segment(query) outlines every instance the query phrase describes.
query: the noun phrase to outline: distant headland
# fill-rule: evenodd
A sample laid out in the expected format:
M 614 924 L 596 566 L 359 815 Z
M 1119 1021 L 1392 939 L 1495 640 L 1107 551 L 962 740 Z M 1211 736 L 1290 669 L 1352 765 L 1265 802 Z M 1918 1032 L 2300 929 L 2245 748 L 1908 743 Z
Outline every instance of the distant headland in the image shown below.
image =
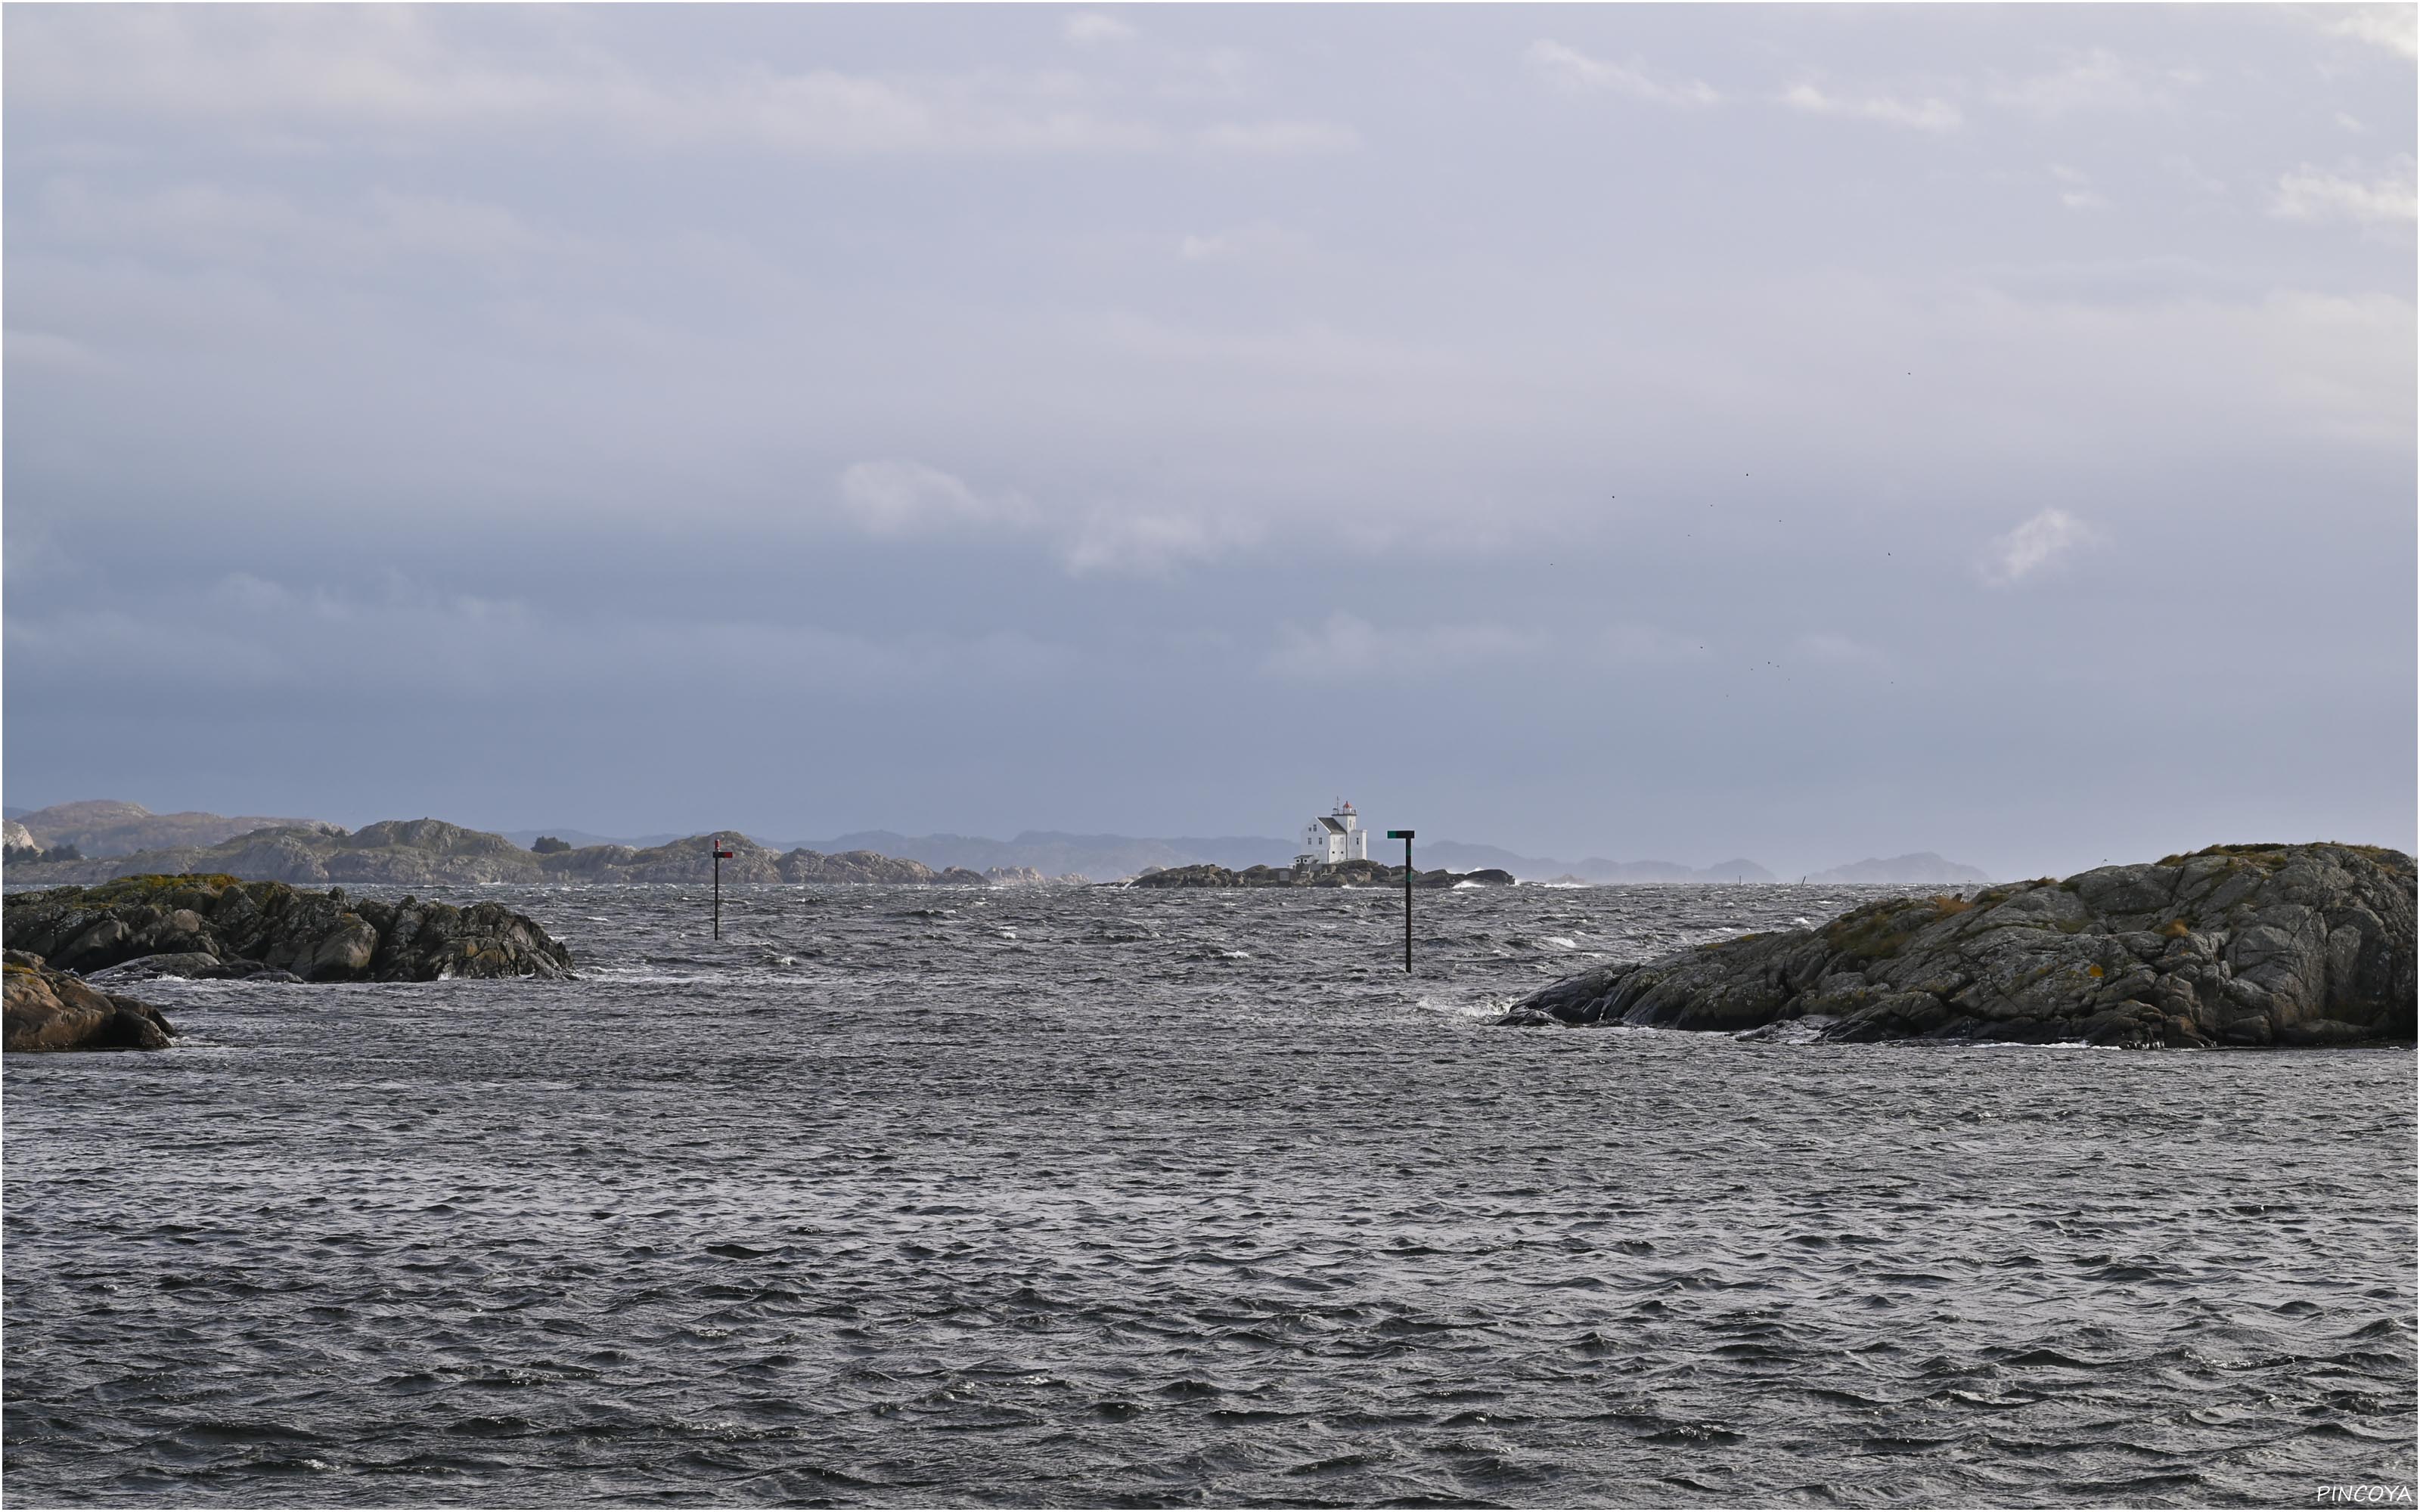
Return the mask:
M 1156 870 L 1215 865 L 1241 875 L 1254 868 L 1287 869 L 1303 848 L 1300 839 L 1246 836 L 1155 838 L 1059 831 L 1026 831 L 1009 839 L 861 829 L 827 839 L 749 839 L 748 845 L 781 859 L 802 852 L 836 864 L 791 863 L 797 880 L 909 881 L 921 880 L 908 865 L 953 883 L 1129 880 Z M 199 811 L 155 814 L 138 803 L 94 799 L 37 810 L 8 810 L 6 842 L 10 881 L 50 884 L 101 881 L 147 871 L 228 870 L 226 842 L 272 832 L 300 837 L 326 874 L 304 868 L 240 874 L 302 883 L 377 879 L 349 875 L 361 856 L 336 859 L 334 850 L 398 848 L 370 832 L 434 821 L 392 821 L 349 833 L 344 827 L 302 817 L 225 816 Z M 412 881 L 682 881 L 690 879 L 675 854 L 684 848 L 704 850 L 712 834 L 597 835 L 572 828 L 504 829 L 495 833 L 449 825 L 485 849 L 472 855 L 427 843 L 429 832 L 400 847 L 432 853 L 430 856 L 388 858 L 408 873 L 425 862 L 432 871 L 398 878 Z M 1416 863 L 1463 875 L 1500 871 L 1528 883 L 1769 883 L 1803 880 L 1783 876 L 1744 856 L 1701 867 L 1663 860 L 1577 859 L 1526 855 L 1491 845 L 1421 838 Z M 1981 869 L 1924 853 L 1868 859 L 1805 876 L 1812 884 L 1987 885 L 1993 878 Z M 370 842 L 330 848 L 326 858 L 314 836 L 370 835 Z M 262 864 L 292 864 L 262 853 Z
M 547 844 L 545 837 L 527 849 L 500 834 L 473 830 L 435 819 L 379 822 L 351 832 L 325 824 L 281 825 L 232 836 L 214 844 L 176 846 L 112 856 L 59 856 L 55 850 L 11 843 L 5 880 L 13 884 L 96 884 L 129 875 L 198 873 L 310 886 L 335 883 L 415 887 L 511 883 L 706 883 L 717 875 L 715 850 L 725 851 L 719 877 L 723 884 L 792 883 L 986 886 L 1043 883 L 1051 880 L 1031 870 L 999 869 L 987 873 L 951 867 L 938 871 L 920 862 L 861 850 L 830 855 L 801 848 L 781 854 L 732 831 L 709 832 L 654 846 Z

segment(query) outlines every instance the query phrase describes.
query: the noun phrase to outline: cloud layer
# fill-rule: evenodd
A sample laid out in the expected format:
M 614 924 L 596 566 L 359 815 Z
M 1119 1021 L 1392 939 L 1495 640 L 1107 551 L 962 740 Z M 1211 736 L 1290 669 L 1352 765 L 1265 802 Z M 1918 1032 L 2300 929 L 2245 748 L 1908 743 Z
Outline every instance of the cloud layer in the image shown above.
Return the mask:
M 1340 783 L 1431 831 L 1551 854 L 1753 856 L 1785 871 L 1931 849 L 2016 874 L 2257 834 L 2412 840 L 2414 107 L 2410 8 L 1866 10 L 1566 9 L 980 8 L 28 8 L 9 12 L 6 58 L 6 754 L 12 803 L 117 795 L 172 807 L 626 829 L 1279 832 Z M 2191 625 L 2195 663 L 2346 713 L 2325 749 L 2234 704 L 2182 695 L 2144 711 L 2139 669 Z M 2045 710 L 2117 705 L 2145 728 L 2086 771 Z

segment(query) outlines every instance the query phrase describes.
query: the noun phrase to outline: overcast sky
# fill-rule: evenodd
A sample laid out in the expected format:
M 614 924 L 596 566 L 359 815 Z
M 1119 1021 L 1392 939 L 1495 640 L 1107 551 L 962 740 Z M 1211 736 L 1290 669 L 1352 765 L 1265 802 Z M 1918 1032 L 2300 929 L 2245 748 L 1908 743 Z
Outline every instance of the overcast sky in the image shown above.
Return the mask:
M 125 796 L 156 808 L 587 828 L 1285 834 L 1341 795 L 1376 824 L 1561 856 L 1756 857 L 1785 872 L 1918 849 L 2023 875 L 2233 840 L 2414 841 L 2414 8 L 8 8 L 5 16 L 5 779 L 11 805 Z

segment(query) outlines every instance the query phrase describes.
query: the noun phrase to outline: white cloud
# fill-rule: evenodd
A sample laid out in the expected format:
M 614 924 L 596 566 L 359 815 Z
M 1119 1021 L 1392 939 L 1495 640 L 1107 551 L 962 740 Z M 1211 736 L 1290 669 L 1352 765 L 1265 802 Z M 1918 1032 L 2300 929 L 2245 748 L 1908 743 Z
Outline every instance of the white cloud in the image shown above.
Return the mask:
M 123 118 L 209 119 L 291 130 L 306 140 L 335 129 L 380 132 L 407 129 L 482 133 L 602 132 L 660 147 L 734 145 L 815 155 L 1137 152 L 1166 145 L 1156 127 L 1091 113 L 1071 102 L 1064 76 L 987 70 L 961 75 L 850 73 L 827 68 L 790 72 L 737 63 L 695 77 L 650 73 L 591 48 L 523 62 L 455 45 L 448 19 L 405 8 L 360 8 L 192 16 L 171 9 L 11 21 L 5 85 L 13 107 Z
M 856 463 L 839 476 L 838 500 L 842 513 L 866 534 L 879 538 L 935 538 L 970 532 L 1011 532 L 1046 541 L 1069 576 L 1167 577 L 1187 564 L 1214 561 L 1259 538 L 1258 527 L 1249 521 L 1212 518 L 1191 512 L 1154 506 L 1101 505 L 1087 510 L 1041 508 L 1016 493 L 981 493 L 954 474 L 911 460 L 892 459 Z
M 985 497 L 951 473 L 910 460 L 860 462 L 846 469 L 839 479 L 839 499 L 843 507 L 867 533 L 888 537 L 917 535 L 967 527 L 1017 527 L 1031 522 L 1032 515 L 1023 501 L 1013 496 Z
M 2334 116 L 2335 122 L 2343 130 L 2350 133 L 2358 135 L 2366 134 L 2366 128 L 2359 119 L 2343 111 L 2336 111 Z
M 1063 29 L 1065 39 L 1072 43 L 1088 46 L 1131 40 L 1138 35 L 1134 27 L 1109 15 L 1098 12 L 1080 12 L 1067 17 Z
M 2071 56 L 2060 68 L 2046 73 L 1994 85 L 1989 92 L 1993 101 L 2050 118 L 2090 111 L 2140 111 L 2170 104 L 2174 87 L 2198 83 L 2199 75 L 2188 68 L 2147 72 L 2129 64 L 2106 49 L 2095 48 Z
M 1185 261 L 1199 262 L 1272 263 L 1292 260 L 1309 250 L 1311 241 L 1305 234 L 1265 223 L 1257 223 L 1205 235 L 1186 235 L 1179 244 L 1179 255 Z
M 1487 624 L 1431 625 L 1381 629 L 1350 613 L 1338 611 L 1314 630 L 1286 625 L 1265 663 L 1266 670 L 1280 676 L 1308 681 L 1326 681 L 1366 677 L 1405 678 L 1465 671 L 1480 665 L 1535 657 L 1548 651 L 1548 640 L 1540 632 Z
M 1296 156 L 1355 151 L 1360 145 L 1360 134 L 1350 126 L 1317 120 L 1274 120 L 1258 122 L 1222 122 L 1202 128 L 1192 133 L 1195 144 L 1212 151 L 1267 156 Z
M 2402 3 L 2361 6 L 2327 23 L 2328 32 L 2381 48 L 2405 58 L 2420 57 L 2420 8 Z
M 1983 572 L 1986 581 L 1995 586 L 2011 586 L 2040 570 L 2056 564 L 2098 537 L 2090 527 L 2060 508 L 2050 508 L 1989 542 Z
M 2420 190 L 2415 190 L 2413 158 L 2399 158 L 2385 174 L 2367 180 L 2340 177 L 2306 163 L 2281 177 L 2269 208 L 2271 215 L 2283 219 L 2309 221 L 2350 220 L 2364 225 L 2412 223 L 2420 208 Z
M 1701 80 L 1654 77 L 1635 61 L 1625 65 L 1600 60 L 1557 41 L 1542 39 L 1532 43 L 1524 56 L 1533 69 L 1563 88 L 1606 90 L 1657 104 L 1689 107 L 1713 105 L 1722 99 L 1719 93 Z
M 1070 575 L 1166 577 L 1184 564 L 1215 559 L 1244 539 L 1244 532 L 1220 529 L 1194 516 L 1171 512 L 1125 509 L 1104 509 L 1094 512 L 1063 535 L 1059 554 Z
M 1912 101 L 1885 96 L 1855 98 L 1827 95 L 1811 84 L 1800 84 L 1780 96 L 1782 104 L 1811 114 L 1869 120 L 1901 128 L 1937 132 L 1957 130 L 1962 123 L 1962 116 L 1954 104 L 1934 96 Z

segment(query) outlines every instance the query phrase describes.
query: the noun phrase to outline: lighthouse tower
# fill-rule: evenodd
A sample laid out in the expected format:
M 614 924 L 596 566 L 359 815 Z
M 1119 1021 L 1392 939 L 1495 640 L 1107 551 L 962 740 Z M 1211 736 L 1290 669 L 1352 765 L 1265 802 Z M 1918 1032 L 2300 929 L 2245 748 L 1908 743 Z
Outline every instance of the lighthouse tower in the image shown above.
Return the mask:
M 1339 801 L 1329 814 L 1312 819 L 1306 827 L 1303 840 L 1304 853 L 1295 857 L 1295 866 L 1297 873 L 1336 865 L 1347 860 L 1366 860 L 1368 832 L 1360 827 L 1357 812 L 1349 802 Z

